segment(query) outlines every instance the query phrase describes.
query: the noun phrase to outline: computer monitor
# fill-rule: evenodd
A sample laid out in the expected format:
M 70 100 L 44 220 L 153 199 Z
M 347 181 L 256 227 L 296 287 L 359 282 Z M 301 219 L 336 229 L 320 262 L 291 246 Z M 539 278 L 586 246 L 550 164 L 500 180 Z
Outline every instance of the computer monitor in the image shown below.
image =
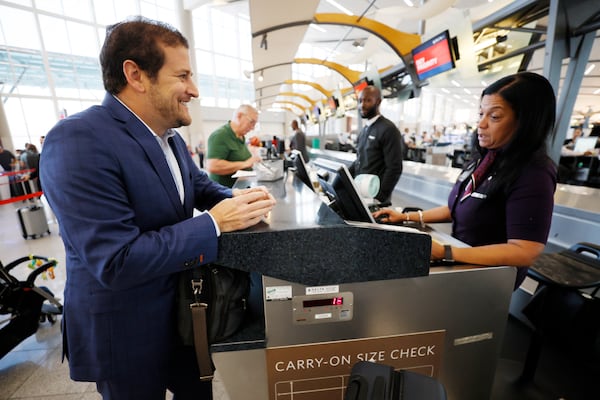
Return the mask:
M 314 188 L 308 172 L 308 169 L 305 160 L 304 160 L 301 152 L 297 150 L 292 150 L 292 154 L 294 157 L 295 176 L 307 186 L 314 191 Z
M 323 191 L 331 202 L 329 205 L 341 218 L 347 221 L 364 222 L 376 223 L 371 213 L 359 194 L 353 179 L 348 169 L 345 165 L 341 165 L 334 174 L 332 178 L 328 180 L 319 176 L 319 182 Z
M 581 137 L 577 138 L 575 143 L 574 150 L 575 152 L 582 153 L 589 150 L 593 150 L 595 147 L 598 140 L 598 137 L 593 136 L 589 136 L 587 137 Z
M 418 46 L 411 51 L 417 75 L 419 80 L 423 80 L 449 70 L 455 68 L 455 64 L 452 51 L 452 44 L 448 29 Z

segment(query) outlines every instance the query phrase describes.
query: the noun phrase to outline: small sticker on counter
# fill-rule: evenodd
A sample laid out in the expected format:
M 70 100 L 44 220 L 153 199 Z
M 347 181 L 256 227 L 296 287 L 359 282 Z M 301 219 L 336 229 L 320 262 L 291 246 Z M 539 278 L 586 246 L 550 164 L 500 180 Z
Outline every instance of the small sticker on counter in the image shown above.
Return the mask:
M 267 301 L 278 300 L 292 300 L 292 286 L 269 286 L 265 288 L 265 298 Z
M 330 286 L 326 286 L 308 287 L 307 286 L 305 295 L 326 294 L 335 293 L 339 293 L 339 285 L 328 285 Z
M 454 344 L 455 346 L 462 345 L 470 343 L 478 342 L 486 340 L 489 340 L 493 339 L 493 333 L 491 332 L 486 332 L 488 333 L 477 334 L 479 335 L 468 336 L 460 338 L 458 338 L 454 340 Z

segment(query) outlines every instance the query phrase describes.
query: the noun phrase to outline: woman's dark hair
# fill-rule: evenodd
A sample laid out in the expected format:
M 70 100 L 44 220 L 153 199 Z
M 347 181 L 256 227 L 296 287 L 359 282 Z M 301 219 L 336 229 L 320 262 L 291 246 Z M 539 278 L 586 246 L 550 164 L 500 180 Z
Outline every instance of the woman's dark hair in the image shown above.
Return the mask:
M 123 71 L 123 63 L 127 60 L 132 60 L 144 71 L 148 74 L 149 78 L 154 80 L 157 76 L 164 63 L 164 57 L 163 46 L 175 47 L 182 46 L 189 48 L 187 40 L 181 33 L 168 24 L 138 16 L 134 18 L 107 27 L 105 41 L 100 53 L 100 62 L 102 70 L 104 87 L 110 94 L 118 94 L 127 84 Z
M 495 188 L 506 190 L 528 164 L 549 162 L 546 145 L 548 138 L 553 135 L 553 131 L 556 115 L 556 97 L 553 89 L 549 81 L 541 75 L 529 72 L 521 72 L 500 79 L 483 90 L 481 97 L 494 94 L 501 96 L 510 106 L 515 114 L 517 125 L 516 131 L 509 143 L 502 148 L 497 159 L 497 163 L 493 168 L 496 173 Z M 487 153 L 487 149 L 480 148 L 475 134 L 474 147 L 481 157 Z

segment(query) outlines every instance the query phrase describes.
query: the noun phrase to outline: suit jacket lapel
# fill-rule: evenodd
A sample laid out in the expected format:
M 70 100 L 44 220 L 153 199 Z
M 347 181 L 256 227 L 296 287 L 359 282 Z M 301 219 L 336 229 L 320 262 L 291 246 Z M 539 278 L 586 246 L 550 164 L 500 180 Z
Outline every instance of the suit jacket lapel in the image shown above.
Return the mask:
M 183 204 L 185 212 L 190 215 L 193 211 L 193 201 L 194 195 L 192 177 L 192 173 L 190 170 L 189 165 L 185 162 L 186 158 L 187 148 L 182 145 L 182 140 L 176 140 L 176 136 L 169 139 L 169 143 L 174 153 L 179 165 L 182 177 L 184 192 L 184 204 Z
M 176 185 L 172 176 L 164 154 L 156 138 L 142 122 L 129 110 L 111 95 L 107 94 L 103 103 L 113 114 L 114 118 L 123 122 L 127 131 L 139 144 L 142 147 L 166 191 L 179 217 L 183 219 L 187 216 L 181 203 Z M 180 161 L 180 156 L 176 153 L 176 158 Z M 179 162 L 180 166 L 183 163 Z

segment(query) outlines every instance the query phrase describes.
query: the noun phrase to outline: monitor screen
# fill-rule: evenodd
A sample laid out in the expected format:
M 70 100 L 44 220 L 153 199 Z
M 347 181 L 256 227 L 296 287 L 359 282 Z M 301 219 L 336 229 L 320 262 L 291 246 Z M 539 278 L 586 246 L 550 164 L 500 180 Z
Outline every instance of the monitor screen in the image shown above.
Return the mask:
M 454 68 L 455 64 L 453 59 L 450 39 L 448 29 L 418 46 L 412 50 L 412 55 L 415 67 L 419 80 L 423 80 Z
M 339 102 L 338 99 L 333 96 L 332 96 L 328 98 L 328 105 L 330 109 L 334 112 L 336 111 L 339 106 Z
M 341 165 L 333 175 L 333 178 L 329 180 L 319 177 L 319 182 L 324 192 L 331 202 L 330 207 L 343 219 L 347 221 L 366 222 L 376 223 L 376 222 L 368 208 L 361 198 L 355 185 L 352 177 L 348 169 L 345 165 Z
M 301 153 L 297 150 L 293 150 L 291 155 L 294 155 L 295 176 L 307 186 L 314 191 L 314 188 L 310 179 L 307 166 L 305 162 Z
M 356 96 L 358 98 L 363 89 L 370 85 L 373 85 L 373 81 L 372 81 L 365 77 L 366 78 L 361 78 L 360 80 L 353 84 L 353 88 Z
M 593 136 L 590 136 L 586 137 L 581 137 L 577 138 L 576 143 L 575 141 L 574 151 L 580 153 L 582 153 L 586 151 L 594 150 L 598 137 Z
M 312 112 L 314 117 L 318 118 L 321 114 L 321 110 L 319 106 L 315 105 L 313 108 Z

